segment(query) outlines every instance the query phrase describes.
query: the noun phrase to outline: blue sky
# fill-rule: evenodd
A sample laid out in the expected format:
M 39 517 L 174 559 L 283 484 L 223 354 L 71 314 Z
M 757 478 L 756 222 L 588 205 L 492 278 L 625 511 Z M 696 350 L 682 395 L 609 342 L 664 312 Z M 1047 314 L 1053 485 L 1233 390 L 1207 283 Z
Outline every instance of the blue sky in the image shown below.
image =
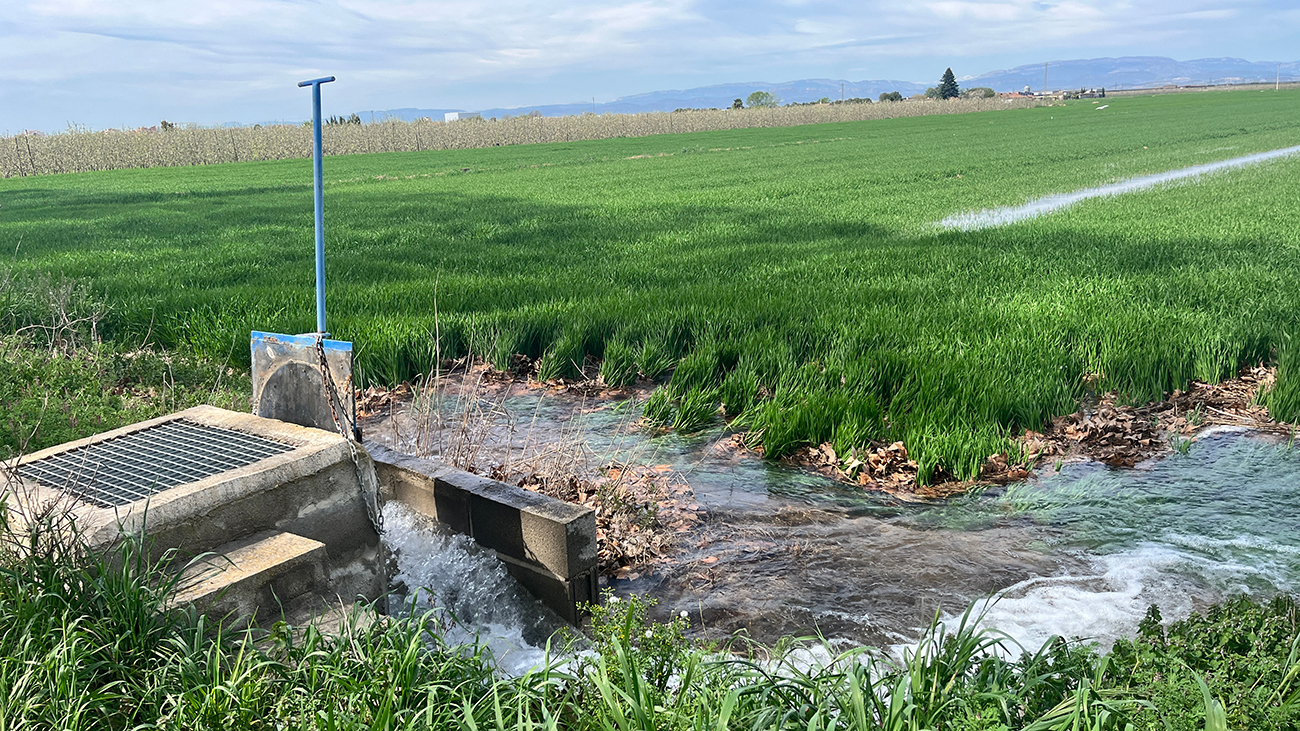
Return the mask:
M 0 0 L 0 131 L 59 130 L 71 123 L 98 127 L 154 125 L 161 119 L 205 124 L 304 119 L 310 93 L 294 87 L 297 80 L 333 73 L 340 81 L 326 88 L 326 114 L 405 107 L 474 109 L 613 98 L 648 91 L 739 81 L 779 81 L 806 78 L 933 80 L 949 65 L 961 76 L 1045 60 L 1127 55 L 1157 55 L 1185 59 L 1233 55 L 1255 61 L 1294 60 L 1300 47 L 1300 4 L 1293 0 L 885 0 L 848 3 L 811 0 L 611 0 L 602 3 L 537 0 L 382 2 L 363 0 L 217 0 L 203 3 L 153 0 Z

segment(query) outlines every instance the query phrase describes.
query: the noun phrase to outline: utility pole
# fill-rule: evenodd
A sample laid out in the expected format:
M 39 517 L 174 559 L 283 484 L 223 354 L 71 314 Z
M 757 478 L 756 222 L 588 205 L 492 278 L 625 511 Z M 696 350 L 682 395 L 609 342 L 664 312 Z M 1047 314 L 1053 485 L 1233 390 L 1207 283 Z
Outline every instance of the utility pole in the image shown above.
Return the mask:
M 597 113 L 596 112 L 596 100 L 594 96 L 593 98 L 593 114 Z
M 1275 91 L 1280 91 L 1280 67 L 1281 63 L 1279 62 L 1277 66 L 1277 75 L 1275 81 Z
M 1044 62 L 1044 76 L 1043 93 L 1045 97 L 1047 93 L 1048 77 L 1048 70 L 1049 62 Z
M 845 99 L 845 85 L 843 81 L 841 84 L 841 102 L 843 103 Z

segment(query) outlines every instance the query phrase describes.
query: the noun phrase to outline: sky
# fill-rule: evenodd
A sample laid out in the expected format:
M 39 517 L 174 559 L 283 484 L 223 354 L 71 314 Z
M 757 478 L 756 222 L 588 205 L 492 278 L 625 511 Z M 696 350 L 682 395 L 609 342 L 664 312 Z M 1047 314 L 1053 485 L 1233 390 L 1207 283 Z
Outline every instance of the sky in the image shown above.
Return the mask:
M 352 0 L 217 0 L 211 3 L 146 0 L 0 0 L 0 133 L 29 129 L 50 132 L 77 125 L 95 128 L 148 126 L 162 120 L 202 124 L 306 119 L 310 113 L 310 91 L 295 87 L 299 80 L 334 74 L 339 81 L 325 87 L 325 114 L 407 107 L 472 109 L 611 99 L 643 92 L 746 81 L 778 82 L 804 78 L 934 80 L 950 65 L 959 77 L 1049 60 L 1131 55 L 1169 56 L 1180 60 L 1230 56 L 1256 61 L 1293 60 L 1300 45 L 1300 3 L 1292 0 L 866 0 L 851 3 L 810 0 L 619 0 L 565 2 L 556 0 L 430 0 L 425 2 Z

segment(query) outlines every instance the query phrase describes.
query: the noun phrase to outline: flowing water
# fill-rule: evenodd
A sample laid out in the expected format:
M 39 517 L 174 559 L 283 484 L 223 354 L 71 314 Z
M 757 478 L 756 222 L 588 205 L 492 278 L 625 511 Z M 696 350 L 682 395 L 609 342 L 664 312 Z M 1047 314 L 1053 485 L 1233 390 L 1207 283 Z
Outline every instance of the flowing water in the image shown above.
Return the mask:
M 1126 470 L 1093 463 L 1068 463 L 1028 481 L 941 503 L 913 503 L 868 493 L 801 471 L 717 448 L 719 433 L 692 436 L 628 434 L 625 408 L 578 408 L 557 396 L 539 406 L 535 392 L 505 400 L 536 433 L 572 431 L 569 418 L 584 420 L 583 434 L 598 458 L 634 456 L 646 464 L 668 464 L 688 481 L 708 516 L 702 527 L 680 535 L 674 560 L 609 585 L 618 593 L 646 593 L 658 599 L 661 618 L 686 610 L 700 633 L 720 637 L 741 630 L 766 643 L 786 635 L 818 633 L 837 642 L 889 646 L 910 642 L 937 613 L 948 618 L 979 601 L 988 624 L 1033 647 L 1054 634 L 1095 639 L 1103 645 L 1134 631 L 1150 604 L 1158 604 L 1166 620 L 1178 619 L 1236 592 L 1262 597 L 1300 591 L 1300 450 L 1274 438 L 1227 430 L 1203 434 L 1187 454 L 1173 454 Z M 429 561 L 421 570 L 403 568 L 409 586 L 428 581 L 477 584 L 484 570 Z M 500 635 L 530 609 L 484 620 Z M 400 546 L 399 559 L 428 552 L 427 545 Z M 537 643 L 543 628 L 534 625 L 516 639 Z M 483 598 L 500 587 L 473 596 L 467 606 L 493 605 Z
M 744 628 L 764 641 L 814 629 L 829 638 L 879 645 L 909 642 L 936 612 L 949 617 L 982 599 L 986 624 L 1003 630 L 1027 646 L 1036 646 L 1053 634 L 1094 639 L 1104 645 L 1135 630 L 1150 603 L 1159 605 L 1166 620 L 1178 618 L 1239 591 L 1261 597 L 1300 590 L 1300 451 L 1272 439 L 1221 430 L 1201 437 L 1187 454 L 1176 454 L 1127 470 L 1091 463 L 1069 464 L 1027 482 L 939 504 L 911 504 L 848 490 L 832 484 L 804 485 L 777 467 L 759 465 L 740 469 L 698 467 L 691 482 L 712 516 L 704 538 L 691 547 L 687 563 L 664 574 L 629 583 L 628 589 L 651 591 L 672 611 L 686 609 L 720 633 Z
M 546 662 L 546 642 L 565 623 L 520 587 L 494 555 L 473 542 L 470 538 L 455 534 L 398 503 L 392 502 L 384 506 L 384 541 L 390 550 L 395 570 L 391 580 L 397 588 L 390 606 L 403 606 L 406 613 L 434 612 L 440 625 L 445 628 L 444 639 L 449 645 L 476 644 L 488 648 L 498 669 L 514 676 Z
M 1020 205 L 955 214 L 942 220 L 939 225 L 946 229 L 975 230 L 1005 225 L 1047 214 L 1092 198 L 1112 196 L 1138 191 L 1223 170 L 1241 167 L 1279 158 L 1300 154 L 1300 145 L 1242 156 L 1225 160 L 1202 164 L 1156 174 L 1132 178 L 1106 185 L 1042 197 Z

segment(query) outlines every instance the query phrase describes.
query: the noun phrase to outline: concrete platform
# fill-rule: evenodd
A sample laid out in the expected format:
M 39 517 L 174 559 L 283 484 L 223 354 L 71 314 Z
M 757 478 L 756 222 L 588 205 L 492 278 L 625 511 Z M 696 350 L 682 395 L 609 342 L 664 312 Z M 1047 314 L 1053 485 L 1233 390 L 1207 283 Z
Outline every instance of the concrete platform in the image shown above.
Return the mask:
M 30 465 L 46 458 L 68 453 L 179 420 L 254 435 L 288 445 L 287 452 L 158 492 L 152 496 L 116 507 L 96 506 L 76 497 L 76 486 L 54 486 L 27 479 L 8 498 L 29 507 L 58 503 L 72 513 L 78 528 L 93 548 L 115 542 L 122 530 L 143 531 L 151 537 L 155 558 L 174 548 L 184 560 L 251 536 L 271 532 L 290 533 L 325 545 L 324 565 L 334 593 L 348 601 L 359 596 L 373 601 L 386 593 L 385 562 L 379 537 L 370 521 L 347 440 L 334 433 L 207 406 L 201 406 L 30 454 L 21 461 Z M 363 470 L 372 468 L 364 449 L 356 449 Z
M 387 594 L 386 552 L 371 521 L 358 473 L 378 476 L 380 499 L 395 499 L 494 550 L 512 576 L 559 615 L 575 625 L 582 620 L 581 604 L 598 601 L 595 515 L 591 509 L 368 444 L 377 458 L 333 432 L 202 406 L 34 453 L 8 469 L 25 477 L 5 493 L 15 525 L 50 504 L 69 513 L 91 548 L 110 546 L 125 531 L 147 533 L 155 560 L 173 551 L 178 571 L 193 557 L 211 553 L 209 575 L 194 575 L 180 598 L 218 615 L 316 617 L 337 612 L 358 599 L 375 601 Z M 274 448 L 216 466 L 200 440 L 188 455 L 183 437 L 197 433 L 211 444 L 246 443 Z M 159 434 L 181 434 L 165 445 Z
M 330 591 L 328 574 L 325 565 L 329 557 L 324 543 L 289 533 L 273 532 L 243 539 L 217 548 L 213 557 L 195 563 L 185 570 L 180 577 L 180 589 L 174 600 L 179 605 L 191 604 L 201 612 L 233 620 L 231 626 L 239 627 L 251 622 L 275 621 Z

